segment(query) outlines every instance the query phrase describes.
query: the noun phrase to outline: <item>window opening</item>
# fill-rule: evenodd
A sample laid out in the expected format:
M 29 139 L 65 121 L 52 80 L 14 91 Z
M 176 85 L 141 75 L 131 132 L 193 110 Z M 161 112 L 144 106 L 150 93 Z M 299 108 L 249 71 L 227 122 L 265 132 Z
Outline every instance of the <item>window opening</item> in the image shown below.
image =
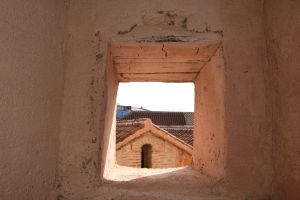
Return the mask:
M 112 126 L 116 126 L 116 104 L 119 103 L 116 98 L 122 83 L 143 82 L 193 83 L 195 91 L 195 127 L 193 127 L 193 134 L 192 151 L 190 151 L 183 146 L 174 141 L 174 137 L 170 136 L 160 138 L 173 140 L 174 144 L 192 155 L 192 164 L 193 168 L 213 177 L 222 177 L 224 174 L 224 167 L 226 152 L 222 151 L 227 147 L 226 142 L 224 122 L 224 65 L 221 44 L 221 35 L 218 34 L 214 35 L 201 35 L 201 38 L 196 36 L 188 37 L 182 42 L 164 42 L 160 43 L 152 42 L 125 42 L 122 39 L 111 42 L 109 47 L 106 88 L 107 93 L 106 106 L 106 116 L 103 139 L 100 173 L 104 178 L 116 164 L 128 167 L 141 167 L 141 145 L 145 144 L 149 144 L 149 138 L 145 138 L 136 145 L 132 144 L 142 132 L 139 129 L 152 123 L 151 120 L 135 120 L 131 121 L 135 127 L 131 127 L 139 134 L 131 135 L 126 140 L 123 137 L 129 129 L 124 122 L 122 125 L 124 130 L 120 134 L 116 136 L 116 129 Z M 156 166 L 157 160 L 164 160 L 161 163 L 169 162 L 172 156 L 162 156 L 157 152 L 169 149 L 169 147 L 163 146 L 161 142 L 152 143 L 152 168 L 171 168 L 164 166 Z M 124 153 L 131 151 L 136 151 L 134 156 L 129 158 L 136 162 L 131 165 L 124 165 L 127 157 Z M 165 135 L 158 133 L 166 131 L 157 131 L 157 127 L 154 122 L 153 127 L 150 131 L 154 131 L 156 135 Z M 180 99 L 184 99 L 181 90 L 177 89 L 177 93 L 182 95 L 178 98 L 173 98 L 170 102 Z M 117 117 L 127 116 L 126 108 L 122 114 L 117 113 Z M 181 164 L 186 161 L 187 156 L 183 156 L 179 166 L 185 166 Z M 154 99 L 160 103 L 163 98 L 159 98 L 155 95 Z M 122 147 L 124 147 L 122 153 L 114 152 Z M 134 172 L 140 173 L 144 170 L 130 169 Z M 121 103 L 120 106 L 129 105 L 136 108 L 136 105 L 133 105 Z M 148 108 L 147 106 L 139 105 L 138 109 Z M 144 129 L 144 135 L 149 133 Z M 128 92 L 126 96 L 132 96 Z M 216 159 L 214 156 L 221 155 Z M 159 127 L 166 130 L 166 127 Z
M 117 94 L 116 131 L 116 162 L 118 165 L 138 168 L 176 168 L 190 165 L 192 162 L 193 149 L 194 105 L 194 83 L 172 83 L 154 82 L 150 83 L 144 82 L 132 82 L 130 83 L 120 83 Z

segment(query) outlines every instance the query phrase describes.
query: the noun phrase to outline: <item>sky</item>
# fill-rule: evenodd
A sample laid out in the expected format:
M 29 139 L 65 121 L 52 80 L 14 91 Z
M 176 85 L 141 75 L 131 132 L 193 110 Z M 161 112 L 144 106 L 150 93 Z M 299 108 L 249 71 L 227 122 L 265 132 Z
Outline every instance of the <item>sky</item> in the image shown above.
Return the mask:
M 154 111 L 177 111 L 194 112 L 194 83 L 172 83 L 150 82 L 132 82 L 130 83 L 120 83 L 118 91 L 117 102 L 120 105 L 128 106 L 141 107 L 141 106 L 146 109 Z

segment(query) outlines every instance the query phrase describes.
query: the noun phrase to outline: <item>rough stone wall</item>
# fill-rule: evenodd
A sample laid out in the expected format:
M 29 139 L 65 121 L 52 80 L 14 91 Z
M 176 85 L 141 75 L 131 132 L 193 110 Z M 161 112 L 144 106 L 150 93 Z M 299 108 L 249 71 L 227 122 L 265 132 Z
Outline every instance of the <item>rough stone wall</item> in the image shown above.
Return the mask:
M 138 138 L 130 142 L 124 146 L 117 150 L 116 154 L 117 158 L 117 164 L 125 166 L 141 168 L 141 149 L 144 144 L 150 144 L 152 147 L 152 168 L 165 168 L 178 167 L 185 166 L 191 164 L 192 159 L 191 155 L 175 146 L 171 143 L 165 140 L 155 136 L 150 132 L 144 134 Z
M 219 0 L 206 1 L 202 0 L 178 1 L 164 0 L 142 1 L 138 0 L 128 1 L 100 1 L 96 0 L 84 1 L 70 0 L 68 6 L 68 34 L 66 38 L 68 46 L 66 61 L 67 66 L 61 138 L 59 184 L 60 195 L 72 199 L 82 199 L 90 194 L 99 184 L 97 180 L 99 146 L 103 135 L 104 113 L 104 75 L 106 63 L 106 52 L 108 40 L 112 37 L 132 31 L 136 26 L 149 25 L 164 25 L 199 32 L 217 32 L 223 34 L 223 48 L 225 63 L 225 95 L 224 99 L 225 109 L 225 127 L 227 136 L 228 152 L 226 163 L 226 173 L 224 182 L 229 190 L 244 193 L 248 199 L 259 197 L 267 197 L 271 189 L 272 166 L 271 161 L 271 148 L 272 144 L 271 129 L 267 119 L 269 110 L 266 109 L 266 100 L 264 84 L 264 68 L 266 64 L 264 26 L 263 28 L 263 6 L 261 0 L 246 1 L 236 0 L 231 1 Z
M 273 112 L 271 117 L 272 121 L 273 141 L 273 158 L 275 173 L 273 195 L 275 200 L 285 200 L 283 199 L 295 200 L 300 198 L 300 134 L 299 136 L 300 126 L 299 122 L 300 116 L 300 69 L 299 65 L 300 57 L 300 40 L 299 36 L 300 26 L 300 2 L 289 0 L 285 1 L 281 0 L 267 0 L 265 3 L 266 31 L 268 59 L 269 63 L 266 67 L 266 74 L 268 74 L 267 84 L 269 93 L 270 103 Z
M 63 57 L 64 17 L 64 3 L 58 0 L 48 1 L 29 0 L 25 1 L 15 0 L 1 0 L 0 6 L 0 119 L 0 200 L 31 200 L 36 199 L 43 200 L 55 198 L 55 181 L 59 140 L 59 129 L 63 89 L 63 78 L 64 74 Z

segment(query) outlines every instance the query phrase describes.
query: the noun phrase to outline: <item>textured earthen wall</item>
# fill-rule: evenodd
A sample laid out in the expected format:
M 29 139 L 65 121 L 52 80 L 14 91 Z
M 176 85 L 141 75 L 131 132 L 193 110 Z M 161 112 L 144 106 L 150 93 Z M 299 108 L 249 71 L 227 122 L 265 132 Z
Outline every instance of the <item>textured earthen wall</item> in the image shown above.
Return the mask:
M 273 157 L 275 173 L 273 193 L 274 192 L 274 200 L 296 200 L 300 198 L 300 133 L 300 78 L 300 69 L 299 65 L 300 57 L 300 40 L 299 36 L 300 26 L 300 2 L 290 0 L 286 1 L 282 0 L 267 0 L 265 5 L 266 25 L 266 33 L 269 65 L 266 69 L 269 76 L 267 82 L 270 100 L 273 112 L 272 116 L 273 144 Z
M 63 59 L 64 18 L 63 14 L 64 10 L 63 2 L 58 0 L 50 1 L 40 1 L 30 0 L 26 1 L 10 0 L 1 0 L 0 6 L 0 119 L 0 200 L 13 200 L 54 199 L 57 161 L 59 140 L 59 129 L 63 88 L 63 78 L 64 74 Z
M 100 173 L 100 178 L 106 175 L 109 171 L 115 165 L 116 161 L 116 107 L 116 102 L 118 86 L 118 81 L 116 75 L 115 69 L 111 67 L 106 70 L 104 81 L 104 91 L 103 93 L 105 105 L 104 104 L 105 110 L 104 129 L 103 136 L 99 144 L 100 148 L 99 149 L 99 154 L 97 151 L 96 157 L 100 156 L 99 160 L 99 164 L 101 164 L 98 169 L 94 168 Z M 112 60 L 110 57 L 110 47 L 108 47 L 107 52 L 107 66 L 112 66 Z M 98 91 L 95 91 L 95 95 L 96 93 Z
M 99 185 L 98 179 L 99 165 L 103 165 L 107 155 L 113 155 L 113 150 L 99 157 L 101 149 L 113 145 L 108 143 L 107 138 L 114 135 L 104 135 L 104 121 L 112 123 L 113 113 L 106 114 L 106 105 L 113 107 L 114 103 L 107 104 L 115 95 L 117 83 L 110 83 L 114 90 L 109 92 L 110 82 L 105 93 L 104 84 L 107 44 L 111 37 L 125 34 L 142 25 L 163 25 L 195 32 L 215 32 L 223 34 L 223 49 L 225 64 L 224 83 L 225 127 L 227 152 L 224 183 L 230 191 L 238 191 L 245 194 L 248 199 L 268 198 L 271 190 L 271 182 L 274 181 L 273 195 L 275 199 L 297 199 L 299 184 L 299 102 L 299 44 L 299 2 L 290 0 L 258 0 L 248 1 L 202 0 L 180 1 L 163 0 L 143 1 L 100 1 L 96 0 L 84 1 L 67 0 L 63 1 L 33 1 L 3 0 L 0 9 L 0 38 L 1 122 L 0 126 L 1 136 L 0 169 L 1 199 L 44 199 L 51 198 L 55 179 L 60 111 L 63 84 L 63 8 L 66 3 L 68 19 L 66 36 L 67 50 L 64 55 L 67 69 L 65 78 L 64 105 L 62 115 L 62 129 L 60 137 L 60 156 L 57 186 L 60 194 L 56 198 L 82 199 L 91 195 Z M 274 163 L 275 179 L 272 181 L 273 173 L 272 158 Z
M 106 65 L 106 57 L 107 43 L 111 37 L 124 34 L 133 30 L 136 26 L 149 25 L 159 26 L 163 25 L 190 31 L 203 32 L 217 32 L 223 35 L 223 50 L 225 62 L 224 83 L 225 127 L 228 150 L 225 166 L 226 170 L 224 182 L 229 190 L 238 191 L 245 194 L 248 198 L 267 197 L 271 189 L 272 166 L 271 161 L 271 128 L 267 119 L 269 111 L 266 107 L 266 100 L 264 84 L 264 68 L 266 64 L 264 26 L 263 21 L 263 5 L 261 0 L 247 1 L 236 0 L 232 1 L 217 0 L 207 1 L 203 0 L 179 1 L 164 0 L 144 1 L 98 1 L 94 0 L 86 1 L 76 1 L 70 0 L 68 6 L 68 34 L 67 38 L 68 50 L 66 56 L 67 66 L 61 139 L 59 185 L 61 195 L 72 199 L 81 199 L 89 195 L 99 184 L 97 180 L 99 148 L 103 132 L 105 114 L 104 87 L 104 73 Z
M 152 168 L 165 168 L 178 167 L 185 166 L 190 164 L 192 159 L 191 155 L 184 151 L 185 150 L 180 149 L 169 142 L 163 139 L 159 138 L 155 136 L 150 132 L 144 134 L 138 138 L 134 140 L 117 150 L 116 154 L 117 160 L 117 164 L 132 167 L 136 167 L 141 168 L 141 149 L 144 144 L 150 144 L 152 147 Z
M 195 168 L 207 175 L 219 178 L 223 178 L 225 175 L 225 168 L 227 156 L 227 152 L 230 147 L 226 145 L 228 139 L 225 130 L 225 114 L 224 97 L 225 93 L 224 76 L 224 62 L 223 58 L 222 47 L 220 47 L 207 65 L 202 69 L 195 82 L 195 108 L 194 141 L 194 148 L 193 163 Z

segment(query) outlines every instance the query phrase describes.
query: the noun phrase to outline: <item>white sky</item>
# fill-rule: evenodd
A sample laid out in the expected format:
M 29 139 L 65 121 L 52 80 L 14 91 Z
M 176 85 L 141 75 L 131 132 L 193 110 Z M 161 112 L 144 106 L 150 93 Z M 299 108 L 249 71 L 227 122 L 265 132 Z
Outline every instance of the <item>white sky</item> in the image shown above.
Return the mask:
M 119 86 L 117 99 L 117 103 L 121 105 L 129 106 L 140 107 L 154 111 L 183 111 L 194 112 L 194 83 L 172 83 L 150 82 L 132 82 L 130 83 L 120 83 Z

